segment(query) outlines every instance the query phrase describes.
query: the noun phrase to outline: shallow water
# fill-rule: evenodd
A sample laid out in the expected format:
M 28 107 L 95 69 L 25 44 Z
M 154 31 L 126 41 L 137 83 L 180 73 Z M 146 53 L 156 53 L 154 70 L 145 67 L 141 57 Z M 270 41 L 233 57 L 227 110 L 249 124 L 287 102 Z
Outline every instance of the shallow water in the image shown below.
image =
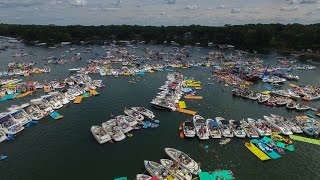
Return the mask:
M 158 161 L 162 158 L 168 158 L 164 151 L 164 147 L 172 147 L 183 151 L 191 155 L 196 161 L 200 162 L 203 170 L 210 171 L 217 169 L 231 169 L 237 179 L 320 179 L 319 163 L 320 159 L 319 146 L 296 142 L 295 144 L 296 152 L 288 152 L 279 159 L 262 162 L 243 146 L 246 139 L 233 138 L 227 145 L 222 146 L 215 140 L 200 141 L 196 138 L 190 139 L 180 139 L 178 127 L 183 121 L 193 117 L 175 112 L 169 112 L 154 110 L 156 118 L 160 120 L 160 127 L 156 129 L 144 129 L 133 132 L 133 136 L 119 143 L 99 145 L 91 134 L 90 129 L 91 125 L 99 125 L 110 118 L 111 114 L 115 115 L 122 114 L 125 107 L 138 106 L 150 107 L 150 102 L 166 79 L 166 72 L 157 72 L 142 76 L 122 77 L 116 78 L 91 75 L 92 79 L 103 79 L 106 87 L 98 90 L 102 95 L 85 99 L 79 105 L 69 104 L 58 111 L 65 116 L 63 120 L 55 121 L 48 117 L 44 118 L 38 124 L 26 129 L 12 141 L 0 144 L 0 153 L 9 155 L 9 160 L 0 162 L 0 180 L 22 179 L 27 180 L 44 179 L 48 180 L 63 179 L 104 179 L 111 180 L 116 177 L 127 176 L 130 180 L 134 178 L 137 173 L 145 172 L 143 160 Z M 217 116 L 238 120 L 249 117 L 258 118 L 271 113 L 290 117 L 302 114 L 294 111 L 287 111 L 284 107 L 276 108 L 266 107 L 254 102 L 230 95 L 233 87 L 223 87 L 223 84 L 214 82 L 214 85 L 206 85 L 209 81 L 211 68 L 180 69 L 186 77 L 192 76 L 203 83 L 203 90 L 199 90 L 197 94 L 203 96 L 204 100 L 185 100 L 188 109 L 195 110 L 205 118 L 213 118 Z M 53 50 L 31 46 L 25 47 L 25 51 L 32 51 L 34 55 L 21 58 L 12 58 L 11 54 L 18 50 L 10 50 L 0 54 L 0 70 L 4 70 L 9 61 L 36 61 L 41 67 L 46 63 L 42 60 L 51 50 L 53 54 L 59 55 L 65 51 L 67 47 Z M 84 66 L 87 58 L 95 57 L 95 53 L 103 54 L 102 48 L 96 46 L 92 48 L 94 53 L 82 54 L 83 60 L 79 62 L 74 62 L 61 66 L 50 65 L 52 72 L 49 74 L 33 75 L 24 79 L 41 81 L 64 78 L 69 76 L 68 68 Z M 313 71 L 301 71 L 295 72 L 300 76 L 299 85 L 310 84 L 319 86 L 320 69 Z M 12 104 L 20 104 L 40 95 L 36 95 L 0 103 L 0 112 Z M 208 53 L 210 49 L 201 49 L 200 51 L 194 50 L 192 59 L 197 60 Z M 261 56 L 267 62 L 272 62 L 277 55 L 272 54 Z M 253 89 L 263 89 L 263 83 L 253 85 Z M 131 79 L 139 80 L 136 84 L 129 83 Z M 313 102 L 312 106 L 319 106 L 320 102 Z M 208 151 L 204 150 L 204 145 L 209 145 Z M 140 47 L 136 54 L 142 54 Z M 155 49 L 163 47 L 157 46 L 151 46 Z

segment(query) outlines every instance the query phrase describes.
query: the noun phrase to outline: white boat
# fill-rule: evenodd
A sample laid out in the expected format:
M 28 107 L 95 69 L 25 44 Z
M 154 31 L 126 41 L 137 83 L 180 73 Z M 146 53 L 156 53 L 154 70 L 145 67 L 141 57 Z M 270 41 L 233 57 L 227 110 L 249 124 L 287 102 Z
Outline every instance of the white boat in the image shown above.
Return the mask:
M 272 125 L 270 126 L 272 126 L 280 131 L 280 133 L 281 133 L 285 135 L 291 135 L 293 134 L 289 127 L 286 126 L 282 121 L 276 120 L 275 119 L 275 118 L 267 116 L 263 116 L 266 121 Z
M 0 143 L 6 140 L 7 138 L 5 131 L 4 129 L 3 131 L 1 127 L 0 132 Z
M 173 148 L 165 148 L 165 151 L 170 158 L 175 161 L 179 163 L 179 165 L 180 165 L 185 168 L 190 172 L 195 175 L 202 171 L 201 170 L 197 162 L 195 161 L 186 154 L 184 152 L 177 150 Z
M 144 120 L 144 116 L 141 114 L 133 110 L 127 109 L 125 109 L 124 112 L 125 114 L 135 119 L 135 120 L 140 121 L 140 122 Z
M 298 104 L 294 101 L 292 101 L 288 103 L 287 102 L 286 107 L 288 109 L 296 109 L 297 105 Z
M 137 112 L 150 119 L 153 119 L 155 117 L 154 113 L 150 110 L 144 107 L 131 107 L 131 109 Z
M 303 105 L 299 104 L 297 104 L 296 109 L 296 110 L 301 111 L 306 111 L 310 109 L 310 107 L 308 106 Z
M 216 117 L 215 119 L 219 125 L 220 131 L 221 129 L 221 134 L 225 137 L 232 137 L 234 136 L 232 131 L 230 125 L 229 121 L 228 121 L 221 117 Z
M 117 126 L 120 127 L 123 133 L 127 133 L 132 130 L 132 128 L 128 122 L 127 122 L 126 118 L 121 116 L 117 116 L 115 119 Z
M 22 126 L 27 124 L 28 123 L 32 121 L 32 118 L 22 109 L 15 112 L 12 112 L 10 115 L 14 120 L 22 125 Z
M 221 132 L 219 126 L 219 125 L 215 120 L 211 119 L 207 119 L 206 122 L 208 128 L 210 133 L 211 138 L 215 139 L 223 137 L 222 136 Z
M 247 137 L 252 138 L 259 138 L 259 135 L 256 127 L 252 125 L 243 119 L 243 120 L 240 121 L 242 127 L 246 133 Z
M 194 124 L 192 123 L 194 122 L 189 121 L 185 121 L 183 124 L 183 132 L 186 137 L 195 137 L 196 133 Z
M 209 135 L 209 130 L 206 123 L 205 119 L 201 116 L 200 115 L 197 115 L 193 116 L 193 122 L 195 127 L 196 133 L 196 134 L 200 140 L 204 140 L 209 139 L 210 133 Z
M 259 136 L 263 137 L 264 136 L 270 136 L 272 132 L 271 128 L 269 126 L 269 122 L 268 124 L 265 120 L 259 119 L 256 120 L 251 118 L 248 118 L 247 120 L 250 125 L 254 128 L 255 128 L 259 135 Z
M 229 121 L 230 125 L 231 125 L 234 136 L 239 137 L 237 138 L 242 138 L 246 137 L 246 134 L 244 130 L 241 126 L 241 125 L 240 121 L 230 120 Z
M 143 174 L 137 174 L 136 176 L 136 180 L 151 180 L 151 177 L 147 175 Z
M 124 133 L 123 132 L 120 127 L 115 126 L 113 127 L 112 128 L 112 138 L 116 141 L 121 141 L 125 139 L 126 137 Z
M 279 120 L 280 121 L 282 121 L 284 125 L 285 125 L 290 128 L 293 133 L 297 133 L 299 134 L 303 133 L 302 129 L 297 124 L 292 121 L 281 116 L 276 115 L 272 114 L 270 114 L 271 116 L 272 117 Z
M 151 176 L 154 176 L 160 179 L 161 180 L 167 180 L 167 176 L 169 175 L 167 169 L 163 166 L 160 164 L 156 162 L 150 161 L 145 160 L 144 163 L 144 165 L 146 169 Z
M 160 159 L 160 161 L 161 165 L 165 167 L 168 171 L 175 179 L 176 180 L 191 180 L 192 178 L 192 174 L 187 170 L 179 165 L 178 163 L 168 159 Z
M 67 70 L 71 71 L 69 72 L 76 72 L 80 71 L 80 68 L 72 68 Z
M 109 134 L 107 134 L 107 133 L 104 129 L 99 126 L 92 126 L 91 129 L 91 131 L 94 137 L 99 143 L 100 144 L 106 143 L 107 142 L 111 140 L 111 138 Z
M 125 120 L 126 121 L 127 121 L 130 127 L 133 127 L 137 125 L 138 123 L 135 119 L 135 118 L 128 116 L 120 115 L 116 117 L 116 119 L 119 118 L 124 118 Z

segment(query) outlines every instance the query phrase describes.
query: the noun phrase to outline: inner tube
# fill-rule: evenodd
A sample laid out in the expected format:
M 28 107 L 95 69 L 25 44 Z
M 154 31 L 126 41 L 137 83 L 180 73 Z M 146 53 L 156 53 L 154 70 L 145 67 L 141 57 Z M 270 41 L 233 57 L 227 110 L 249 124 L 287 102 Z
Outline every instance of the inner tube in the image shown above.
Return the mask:
M 183 139 L 184 138 L 184 134 L 181 130 L 180 134 L 180 138 Z

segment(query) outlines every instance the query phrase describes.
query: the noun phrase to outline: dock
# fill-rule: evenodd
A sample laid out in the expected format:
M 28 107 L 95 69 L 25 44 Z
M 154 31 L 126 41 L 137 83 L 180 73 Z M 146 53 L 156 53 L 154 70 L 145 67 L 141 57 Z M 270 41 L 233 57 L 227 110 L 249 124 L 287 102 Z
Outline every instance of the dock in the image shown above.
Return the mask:
M 308 138 L 300 136 L 294 135 L 289 135 L 290 138 L 294 140 L 303 142 L 317 145 L 320 145 L 320 140 L 316 139 Z
M 17 98 L 21 98 L 31 94 L 35 92 L 33 91 L 28 91 L 26 92 L 21 94 L 16 97 Z
M 187 95 L 183 97 L 186 99 L 193 99 L 197 100 L 204 99 L 202 98 L 204 97 L 200 96 Z
M 180 107 L 178 108 L 185 109 L 186 107 L 186 105 L 184 101 L 179 101 L 178 106 Z
M 78 95 L 74 101 L 74 104 L 80 104 L 83 98 L 83 96 L 81 94 L 79 97 Z
M 268 160 L 270 160 L 270 157 L 268 156 L 257 147 L 253 144 L 250 142 L 246 142 L 245 145 L 247 148 L 261 160 L 263 161 Z
M 56 120 L 59 120 L 63 118 L 63 116 L 57 112 L 55 111 L 51 113 L 50 112 L 49 116 Z
M 176 110 L 179 112 L 187 114 L 192 115 L 194 116 L 197 112 L 198 111 L 194 111 L 185 109 L 177 108 Z
M 90 95 L 92 96 L 96 96 L 100 94 L 95 90 L 90 90 Z

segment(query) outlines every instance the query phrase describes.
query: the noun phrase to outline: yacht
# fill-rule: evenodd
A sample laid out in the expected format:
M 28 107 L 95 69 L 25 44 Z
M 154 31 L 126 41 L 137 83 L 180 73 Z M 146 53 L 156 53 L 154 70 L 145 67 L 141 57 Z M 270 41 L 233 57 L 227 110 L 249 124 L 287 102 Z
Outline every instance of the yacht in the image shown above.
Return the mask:
M 111 137 L 102 127 L 98 126 L 92 126 L 91 129 L 91 131 L 94 137 L 99 143 L 99 144 L 103 144 L 111 140 Z
M 241 126 L 241 125 L 240 121 L 230 120 L 229 121 L 230 125 L 231 125 L 234 136 L 239 137 L 237 138 L 242 138 L 246 137 L 246 134 L 244 130 Z
M 231 127 L 229 121 L 228 121 L 221 117 L 216 117 L 215 119 L 216 121 L 219 125 L 220 131 L 221 129 L 221 134 L 225 137 L 233 137 L 234 135 L 231 129 Z
M 211 138 L 215 139 L 219 138 L 223 137 L 222 136 L 221 132 L 219 128 L 219 124 L 217 123 L 218 122 L 212 119 L 207 119 L 206 122 L 207 126 L 208 126 Z
M 186 137 L 195 137 L 196 134 L 195 129 L 194 123 L 190 121 L 185 121 L 183 124 L 183 132 Z
M 200 115 L 196 115 L 194 116 L 193 117 L 193 121 L 195 128 L 196 134 L 200 140 L 204 140 L 209 139 L 210 133 L 209 135 L 209 130 L 206 123 L 205 119 L 201 116 Z

